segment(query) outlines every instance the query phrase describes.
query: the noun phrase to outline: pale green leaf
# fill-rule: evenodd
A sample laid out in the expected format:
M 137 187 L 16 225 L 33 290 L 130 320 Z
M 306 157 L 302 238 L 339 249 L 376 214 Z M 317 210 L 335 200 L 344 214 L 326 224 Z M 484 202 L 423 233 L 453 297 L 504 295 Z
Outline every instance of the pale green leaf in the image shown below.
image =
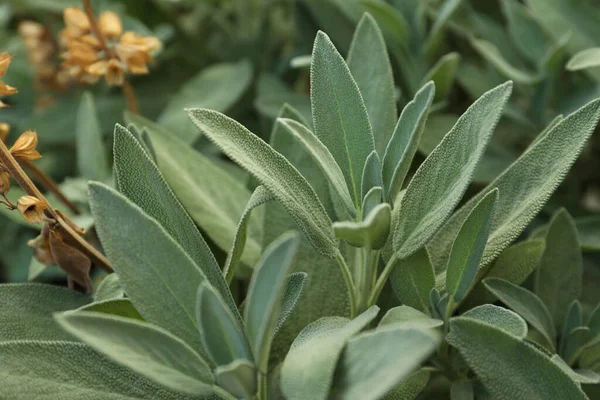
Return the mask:
M 376 205 L 363 221 L 357 222 L 350 221 L 336 222 L 332 226 L 337 237 L 344 240 L 354 247 L 362 247 L 370 249 L 381 249 L 385 244 L 389 236 L 391 216 L 391 208 L 388 203 Z
M 204 347 L 215 365 L 220 366 L 226 365 L 237 359 L 244 359 L 252 362 L 252 356 L 247 341 L 240 323 L 221 297 L 215 289 L 203 281 L 198 288 L 197 297 L 196 317 L 198 326 Z
M 431 374 L 429 370 L 425 369 L 420 369 L 407 377 L 398 385 L 387 394 L 383 399 L 386 400 L 416 400 L 418 397 L 428 384 Z
M 125 296 L 123 289 L 117 274 L 112 273 L 106 276 L 102 281 L 94 293 L 93 297 L 95 302 L 101 301 L 122 298 Z
M 473 386 L 471 382 L 467 381 L 453 381 L 450 392 L 450 400 L 474 400 L 475 398 Z
M 523 318 L 514 312 L 505 308 L 490 304 L 486 304 L 469 310 L 460 316 L 463 317 L 478 321 L 485 324 L 495 327 L 517 338 L 524 339 L 527 334 L 527 325 Z
M 76 311 L 94 312 L 108 314 L 143 321 L 145 320 L 135 308 L 130 300 L 125 298 L 115 298 L 106 300 L 96 301 L 87 305 L 80 307 Z
M 408 47 L 410 41 L 411 29 L 409 24 L 402 13 L 386 2 L 381 0 L 361 0 L 361 3 L 365 6 L 368 11 L 374 18 L 383 31 L 385 35 L 397 44 Z
M 283 299 L 281 303 L 281 307 L 272 336 L 275 337 L 288 319 L 292 314 L 298 303 L 307 279 L 307 274 L 304 272 L 296 272 L 289 275 L 284 292 Z
M 379 399 L 391 390 L 411 373 L 419 368 L 420 364 L 435 350 L 440 340 L 439 336 L 425 330 L 409 329 L 393 326 L 361 334 L 349 341 L 338 364 L 336 374 L 329 398 L 336 399 L 352 399 L 375 400 Z
M 380 321 L 378 326 L 383 326 L 387 325 L 400 326 L 406 329 L 426 329 L 439 327 L 443 325 L 443 321 L 429 317 L 428 315 L 411 307 L 404 305 L 391 308 Z
M 430 81 L 434 82 L 436 89 L 434 100 L 434 102 L 440 102 L 446 100 L 452 89 L 456 76 L 456 72 L 458 68 L 460 60 L 460 54 L 453 52 L 442 56 L 437 62 L 427 73 L 422 81 L 424 84 Z
M 365 14 L 358 23 L 347 58 L 347 64 L 358 86 L 364 100 L 372 127 L 376 150 L 381 158 L 384 154 L 393 132 L 397 117 L 397 111 L 393 73 L 386 46 L 382 33 L 374 19 L 370 14 Z
M 299 247 L 299 239 L 297 233 L 291 232 L 283 235 L 266 249 L 256 267 L 248 288 L 248 294 L 246 298 L 244 309 L 244 320 L 247 337 L 254 355 L 255 362 L 261 373 L 266 374 L 268 365 L 271 344 L 281 307 L 288 275 Z
M 82 95 L 76 118 L 76 129 L 77 163 L 80 174 L 87 179 L 92 180 L 105 181 L 110 175 L 110 171 L 107 159 L 107 153 L 103 141 L 101 128 L 99 123 L 93 96 L 90 92 L 86 92 Z
M 337 244 L 331 226 L 331 221 L 314 190 L 296 169 L 284 157 L 255 135 L 235 121 L 219 113 L 204 109 L 188 110 L 190 117 L 199 129 L 231 158 L 248 171 L 263 185 L 269 190 L 294 218 L 300 229 L 318 252 L 324 256 L 333 258 L 337 252 Z
M 434 97 L 435 87 L 433 83 L 428 83 L 417 92 L 414 99 L 406 105 L 401 114 L 394 131 L 393 135 L 388 144 L 383 159 L 382 173 L 386 197 L 389 202 L 394 201 L 402 186 L 415 154 L 423 133 L 429 110 Z
M 158 118 L 158 122 L 166 127 L 187 143 L 192 143 L 199 137 L 199 133 L 190 122 L 184 109 L 189 108 L 206 108 L 225 113 L 240 99 L 252 81 L 253 69 L 252 63 L 248 60 L 243 60 L 236 63 L 223 63 L 211 65 L 185 83 L 181 84 L 181 89 L 174 95 Z
M 453 128 L 419 168 L 409 184 L 398 211 L 400 213 L 394 230 L 394 250 L 402 259 L 412 254 L 428 242 L 450 215 L 464 193 L 494 129 L 512 89 L 512 83 L 508 82 L 488 92 L 475 102 L 461 117 Z
M 590 48 L 577 53 L 570 59 L 566 66 L 567 70 L 575 71 L 590 68 L 600 67 L 600 47 L 593 47 L 595 48 Z
M 112 189 L 99 183 L 90 183 L 90 206 L 96 222 L 96 228 L 104 249 L 128 296 L 145 320 L 166 329 L 182 339 L 197 351 L 201 351 L 202 345 L 194 317 L 197 289 L 200 283 L 207 279 L 195 263 L 161 226 L 158 222 L 144 213 L 140 208 Z
M 462 4 L 463 0 L 445 0 L 439 10 L 435 20 L 424 45 L 425 52 L 429 57 L 433 56 L 440 45 L 444 29 L 454 14 Z
M 347 342 L 369 324 L 376 316 L 379 310 L 378 306 L 374 306 L 351 321 L 340 317 L 334 317 L 322 318 L 304 328 L 294 342 L 284 362 L 281 372 L 281 386 L 284 394 L 289 400 L 320 399 L 327 399 L 332 384 L 337 363 Z
M 374 149 L 368 157 L 366 161 L 362 172 L 361 185 L 361 196 L 363 200 L 371 189 L 377 187 L 383 187 L 382 176 L 382 167 L 380 159 L 376 151 Z M 362 218 L 364 218 L 368 215 L 370 211 L 367 206 L 363 206 Z
M 431 289 L 435 287 L 435 278 L 432 266 L 426 249 L 423 248 L 405 259 L 398 261 L 390 276 L 390 282 L 395 293 L 402 303 L 421 311 L 428 313 L 429 307 L 429 294 Z
M 508 32 L 513 42 L 523 56 L 538 65 L 545 56 L 548 49 L 548 38 L 541 26 L 529 10 L 516 0 L 501 0 L 501 8 L 508 22 Z
M 526 289 L 504 280 L 497 278 L 488 278 L 483 281 L 486 288 L 511 309 L 520 315 L 537 330 L 542 334 L 550 348 L 554 348 L 556 344 L 556 332 L 552 318 L 547 308 L 541 300 L 533 293 Z
M 216 368 L 215 372 L 217 383 L 229 393 L 233 395 L 237 398 L 250 399 L 255 395 L 257 383 L 256 370 L 255 365 L 245 360 L 236 360 L 225 366 L 221 366 Z
M 91 312 L 79 312 L 56 315 L 56 319 L 67 331 L 87 344 L 94 349 L 118 363 L 159 384 L 175 391 L 195 395 L 207 395 L 212 393 L 211 387 L 214 382 L 214 378 L 207 363 L 191 348 L 180 339 L 166 331 L 150 324 L 134 321 L 130 319 Z
M 538 74 L 520 69 L 514 66 L 502 56 L 499 49 L 492 43 L 485 40 L 471 38 L 471 44 L 480 55 L 489 62 L 504 76 L 520 84 L 531 85 L 538 83 L 542 78 L 542 76 Z
M 311 101 L 315 134 L 330 151 L 343 173 L 348 187 L 357 209 L 361 207 L 362 199 L 360 193 L 361 177 L 365 162 L 370 153 L 374 150 L 374 140 L 367 110 L 358 87 L 351 74 L 344 60 L 326 34 L 319 31 L 314 44 L 311 69 Z

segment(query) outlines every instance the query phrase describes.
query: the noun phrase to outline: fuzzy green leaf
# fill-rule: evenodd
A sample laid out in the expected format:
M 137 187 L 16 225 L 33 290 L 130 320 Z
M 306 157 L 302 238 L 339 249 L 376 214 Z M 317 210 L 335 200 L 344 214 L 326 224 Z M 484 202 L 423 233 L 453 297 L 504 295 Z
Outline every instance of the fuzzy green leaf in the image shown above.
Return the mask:
M 416 400 L 418 397 L 428 384 L 431 374 L 429 370 L 423 368 L 413 373 L 407 377 L 398 385 L 387 394 L 383 399 L 386 400 Z
M 189 80 L 181 85 L 181 89 L 174 95 L 158 118 L 158 122 L 174 132 L 180 138 L 187 143 L 193 143 L 200 135 L 188 119 L 184 108 L 206 108 L 225 113 L 240 99 L 252 81 L 253 69 L 252 63 L 248 60 L 243 60 L 236 63 L 224 63 L 211 65 Z
M 450 400 L 474 400 L 475 398 L 473 386 L 471 382 L 467 381 L 453 381 L 450 392 Z
M 244 321 L 248 340 L 261 373 L 266 374 L 272 340 L 282 303 L 289 270 L 291 269 L 299 244 L 299 238 L 295 233 L 291 232 L 283 235 L 266 249 L 256 267 L 249 285 L 244 311 Z
M 461 302 L 473 286 L 478 269 L 488 238 L 494 216 L 494 210 L 497 205 L 499 196 L 497 188 L 484 197 L 473 210 L 465 221 L 454 242 L 448 263 L 446 274 L 446 290 L 451 298 L 449 304 L 448 313 L 452 313 Z
M 157 383 L 176 391 L 194 395 L 207 395 L 211 393 L 214 379 L 209 367 L 203 359 L 181 340 L 164 330 L 149 324 L 134 321 L 129 319 L 92 312 L 79 312 L 57 315 L 56 320 L 70 333 L 101 353 L 118 363 L 123 365 Z
M 125 298 L 117 298 L 115 299 L 111 299 L 99 301 L 80 307 L 76 311 L 94 312 L 108 314 L 141 321 L 145 320 L 135 308 L 130 300 Z
M 422 362 L 434 351 L 440 340 L 439 336 L 427 331 L 390 326 L 383 329 L 361 334 L 349 341 L 339 362 L 330 396 L 333 399 L 354 399 L 375 400 L 379 399 L 392 389 L 419 367 Z
M 347 58 L 347 63 L 352 75 L 356 82 L 364 100 L 372 127 L 376 151 L 382 158 L 393 132 L 397 117 L 397 111 L 393 73 L 386 46 L 382 33 L 374 19 L 370 14 L 366 13 L 358 23 Z
M 398 211 L 399 215 L 394 231 L 394 251 L 398 253 L 400 258 L 404 258 L 412 254 L 424 245 L 439 229 L 458 203 L 469 183 L 494 129 L 512 89 L 512 83 L 508 82 L 489 91 L 474 103 L 461 117 L 453 128 L 419 168 L 409 184 Z
M 336 222 L 332 226 L 337 237 L 344 240 L 353 246 L 357 247 L 373 249 L 381 249 L 385 244 L 389 236 L 391 216 L 391 208 L 389 204 L 385 203 L 372 208 L 373 209 L 363 221 L 357 222 L 348 221 Z
M 537 330 L 542 334 L 551 348 L 555 348 L 556 332 L 552 318 L 547 308 L 541 300 L 533 293 L 526 289 L 504 280 L 496 278 L 488 278 L 483 281 L 486 288 L 511 309 L 520 315 Z
M 513 42 L 523 56 L 526 57 L 531 61 L 539 65 L 542 59 L 545 57 L 548 50 L 548 38 L 539 23 L 528 9 L 516 0 L 501 0 L 502 10 L 508 22 L 508 32 Z
M 161 226 L 157 221 L 146 214 L 137 206 L 109 187 L 98 183 L 90 183 L 90 206 L 96 222 L 96 227 L 104 249 L 128 296 L 146 321 L 157 325 L 169 331 L 182 339 L 198 352 L 203 348 L 197 328 L 194 315 L 197 289 L 200 283 L 206 279 L 202 271 L 186 253 Z
M 427 251 L 423 248 L 407 258 L 397 262 L 390 277 L 390 282 L 395 293 L 402 303 L 424 312 L 429 313 L 429 294 L 431 289 L 435 287 L 435 278 L 432 266 Z
M 431 318 L 426 314 L 411 307 L 403 305 L 392 308 L 388 311 L 380 321 L 378 326 L 383 326 L 387 325 L 400 326 L 406 329 L 422 329 L 435 328 L 443 325 L 443 321 Z
M 367 110 L 358 87 L 351 74 L 344 60 L 326 34 L 319 32 L 314 43 L 311 70 L 311 101 L 315 134 L 330 151 L 343 173 L 352 198 L 359 210 L 362 202 L 360 195 L 360 181 L 365 162 L 370 153 L 374 150 L 374 140 Z
M 384 1 L 380 0 L 361 0 L 361 2 L 375 19 L 387 37 L 397 44 L 402 45 L 407 47 L 410 42 L 410 37 L 411 31 L 410 26 L 403 14 L 391 5 Z
M 498 71 L 500 73 L 506 77 L 513 80 L 518 83 L 526 85 L 532 85 L 537 83 L 542 79 L 541 75 L 527 71 L 522 70 L 514 66 L 502 56 L 499 49 L 493 43 L 483 40 L 472 38 L 471 40 L 471 44 L 479 54 L 493 65 Z
M 442 39 L 442 33 L 454 14 L 462 4 L 463 0 L 447 0 L 442 4 L 424 45 L 425 53 L 430 57 L 434 55 L 439 46 Z
M 287 320 L 292 314 L 298 303 L 307 279 L 307 274 L 303 272 L 297 272 L 290 275 L 289 276 L 284 290 L 283 299 L 281 303 L 281 309 L 278 316 L 276 324 L 273 331 L 272 336 L 275 337 Z
M 383 187 L 382 176 L 382 167 L 380 159 L 376 151 L 374 149 L 366 160 L 362 173 L 361 184 L 361 196 L 364 202 L 365 197 L 372 188 L 379 187 Z M 363 206 L 362 218 L 364 218 L 368 215 L 370 211 L 367 206 Z
M 574 222 L 566 210 L 562 209 L 552 217 L 546 237 L 546 246 L 536 273 L 535 292 L 540 299 L 545 303 L 556 325 L 560 325 L 564 318 L 570 303 L 580 297 L 582 291 L 583 269 L 583 258 L 581 253 L 577 230 Z
M 600 47 L 593 47 L 595 48 L 590 48 L 577 53 L 570 59 L 566 66 L 567 70 L 574 71 L 590 68 L 594 68 L 600 66 Z
M 55 286 L 29 283 L 27 284 L 6 284 L 0 285 L 0 322 L 0 342 L 12 340 L 71 340 L 70 335 L 66 334 L 55 322 L 52 316 L 54 312 L 73 310 L 90 303 L 90 298 L 74 291 Z
M 284 157 L 255 135 L 235 121 L 217 112 L 204 109 L 188 110 L 190 117 L 199 129 L 232 159 L 249 172 L 263 185 L 269 190 L 294 218 L 300 229 L 318 252 L 324 256 L 334 258 L 337 252 L 337 243 L 331 227 L 331 220 L 325 211 L 314 190 L 300 173 Z
M 255 395 L 257 387 L 256 368 L 253 364 L 245 360 L 236 360 L 225 366 L 217 367 L 215 373 L 218 384 L 237 398 L 251 399 Z
M 94 301 L 99 301 L 122 298 L 125 296 L 123 289 L 117 274 L 112 273 L 114 274 L 110 274 L 104 278 L 96 290 L 94 294 Z
M 90 92 L 86 92 L 82 95 L 76 118 L 76 129 L 77 163 L 79 172 L 87 179 L 92 180 L 105 181 L 110 175 L 110 170 L 107 160 L 107 153 L 103 142 L 102 133 L 99 122 L 93 97 Z
M 351 321 L 340 317 L 334 317 L 322 318 L 303 329 L 294 342 L 283 364 L 281 372 L 281 383 L 282 391 L 289 400 L 311 399 L 327 399 L 332 384 L 337 363 L 347 342 L 369 324 L 376 316 L 379 310 L 378 306 L 374 306 Z
M 478 321 L 497 328 L 517 338 L 524 339 L 527 334 L 527 324 L 519 315 L 505 308 L 490 304 L 486 304 L 469 310 L 460 316 Z
M 434 100 L 434 102 L 440 102 L 446 100 L 450 93 L 456 77 L 456 73 L 460 60 L 460 54 L 453 52 L 442 56 L 433 67 L 428 72 L 422 82 L 424 84 L 430 81 L 434 82 L 436 89 Z
M 123 400 L 150 398 L 161 400 L 178 400 L 198 398 L 172 392 L 113 362 L 81 343 L 61 341 L 34 341 L 22 340 L 0 343 L 0 380 L 2 384 L 2 396 L 16 400 L 26 400 L 42 398 L 52 398 L 68 400 L 90 399 Z
M 445 224 L 428 245 L 436 271 L 444 270 L 441 266 L 446 262 L 453 240 L 466 217 L 483 196 L 491 190 L 498 188 L 501 194 L 495 215 L 494 222 L 481 265 L 488 265 L 511 243 L 517 238 L 542 207 L 563 179 L 594 129 L 600 116 L 600 100 L 595 100 L 556 124 L 541 138 L 537 141 L 501 175 L 459 209 Z
M 447 341 L 458 350 L 485 388 L 494 399 L 507 400 L 519 398 L 535 400 L 544 400 L 553 398 L 568 399 L 587 399 L 578 384 L 574 381 L 544 353 L 521 339 L 499 328 L 468 317 L 457 317 L 450 320 L 450 332 L 447 337 Z

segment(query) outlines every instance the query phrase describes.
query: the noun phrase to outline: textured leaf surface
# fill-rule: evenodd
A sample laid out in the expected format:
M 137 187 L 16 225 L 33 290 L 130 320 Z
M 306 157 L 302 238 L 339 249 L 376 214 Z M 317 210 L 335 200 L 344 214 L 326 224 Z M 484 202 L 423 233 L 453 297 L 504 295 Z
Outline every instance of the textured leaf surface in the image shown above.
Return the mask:
M 122 298 L 124 297 L 124 292 L 121 284 L 117 274 L 112 273 L 106 276 L 102 281 L 94 293 L 94 301 L 99 301 Z
M 303 272 L 295 272 L 288 277 L 284 291 L 280 310 L 272 336 L 275 337 L 292 313 L 298 303 L 307 279 L 307 274 Z
M 71 336 L 65 333 L 54 321 L 52 313 L 63 311 L 74 310 L 91 302 L 90 298 L 72 290 L 55 286 L 30 283 L 31 284 L 6 284 L 0 285 L 0 320 L 0 342 L 12 340 L 70 340 Z
M 333 381 L 336 365 L 347 342 L 355 335 L 367 326 L 376 316 L 379 310 L 378 306 L 374 306 L 351 321 L 340 317 L 323 318 L 307 326 L 298 336 L 294 342 L 283 364 L 281 381 L 282 391 L 289 400 L 299 399 L 327 399 Z
M 334 257 L 337 250 L 337 244 L 331 226 L 331 221 L 314 190 L 301 175 L 284 157 L 255 135 L 233 120 L 219 113 L 203 109 L 188 110 L 188 112 L 196 126 L 214 142 L 231 158 L 250 173 L 271 192 L 293 217 L 300 229 L 318 252 L 327 257 Z
M 382 172 L 385 191 L 388 201 L 393 201 L 401 188 L 418 147 L 435 91 L 434 84 L 429 83 L 419 90 L 412 101 L 406 105 L 401 114 L 385 152 L 383 159 L 383 163 Z
M 266 374 L 272 340 L 280 310 L 289 271 L 293 265 L 294 258 L 298 250 L 299 242 L 298 236 L 294 232 L 283 235 L 266 249 L 256 267 L 249 286 L 244 309 L 244 318 L 246 334 L 260 372 Z
M 535 292 L 540 299 L 545 303 L 557 327 L 561 324 L 570 303 L 581 296 L 583 275 L 583 258 L 581 253 L 577 230 L 574 222 L 566 210 L 562 209 L 551 220 L 546 237 L 546 246 L 536 273 Z
M 373 150 L 365 162 L 361 180 L 361 197 L 363 198 L 363 202 L 366 202 L 365 198 L 370 190 L 376 187 L 383 187 L 382 176 L 382 167 L 380 159 L 376 151 Z M 362 216 L 364 219 L 369 213 L 371 208 L 367 205 L 363 205 Z
M 388 238 L 390 229 L 391 211 L 389 204 L 385 203 L 374 207 L 373 209 L 363 221 L 357 222 L 346 221 L 340 222 L 335 222 L 332 226 L 337 237 L 346 241 L 351 245 L 357 247 L 363 247 L 371 249 L 381 249 L 385 244 Z
M 457 52 L 452 52 L 440 58 L 436 64 L 430 69 L 423 80 L 424 83 L 431 81 L 434 82 L 436 89 L 434 100 L 436 102 L 444 101 L 449 95 L 455 80 L 457 68 L 458 68 L 460 60 L 460 56 Z
M 418 397 L 428 384 L 431 373 L 425 369 L 420 369 L 410 375 L 397 386 L 388 393 L 383 399 L 386 400 L 416 400 Z
M 183 249 L 203 272 L 211 284 L 217 288 L 224 298 L 226 298 L 231 309 L 236 311 L 236 306 L 230 295 L 229 290 L 214 256 L 195 225 L 167 184 L 158 168 L 132 134 L 118 124 L 115 129 L 114 140 L 115 171 L 119 190 L 146 213 L 150 217 L 156 220 Z M 179 154 L 170 156 L 179 158 Z
M 403 305 L 402 306 L 398 306 L 391 309 L 386 313 L 379 323 L 379 326 L 389 325 L 398 326 L 407 329 L 411 328 L 418 329 L 436 328 L 443 325 L 443 321 L 431 318 L 426 314 L 411 307 Z
M 402 303 L 424 312 L 428 313 L 429 303 L 429 294 L 431 289 L 435 287 L 435 278 L 433 270 L 427 251 L 423 248 L 407 258 L 399 261 L 390 276 L 390 282 L 395 293 Z
M 330 398 L 337 399 L 379 399 L 388 392 L 419 367 L 422 362 L 435 350 L 440 338 L 431 332 L 416 329 L 394 328 L 388 328 L 362 334 L 350 340 L 339 362 Z
M 494 222 L 483 259 L 482 264 L 486 265 L 493 261 L 509 244 L 517 238 L 542 207 L 563 179 L 594 129 L 600 116 L 600 100 L 595 100 L 580 109 L 555 125 L 541 138 L 537 141 L 501 175 L 459 209 L 445 224 L 428 246 L 436 271 L 443 269 L 442 265 L 446 260 L 452 241 L 466 217 L 481 198 L 492 189 L 498 188 L 501 194 L 495 216 Z
M 347 58 L 347 63 L 352 75 L 356 82 L 364 100 L 372 127 L 376 150 L 380 157 L 383 157 L 386 148 L 393 132 L 397 117 L 397 112 L 393 74 L 385 42 L 382 33 L 374 19 L 371 15 L 365 14 L 361 19 L 356 29 Z
M 96 183 L 90 183 L 90 204 L 96 223 L 96 228 L 105 251 L 121 281 L 126 293 L 145 320 L 169 331 L 183 340 L 199 352 L 202 347 L 194 316 L 197 289 L 200 283 L 206 279 L 201 270 L 185 252 L 168 234 L 157 221 L 149 217 L 137 206 L 109 187 Z
M 374 140 L 367 110 L 358 87 L 351 74 L 344 60 L 326 34 L 319 32 L 315 40 L 312 57 L 311 74 L 311 102 L 313 113 L 313 121 L 316 135 L 330 151 L 339 166 L 344 174 L 346 182 L 355 203 L 359 209 L 362 201 L 360 194 L 360 181 L 365 162 L 370 153 L 374 150 Z
M 99 122 L 93 97 L 91 93 L 86 92 L 82 95 L 80 104 L 77 112 L 76 125 L 77 164 L 80 174 L 87 179 L 103 181 L 110 176 L 110 171 L 107 160 L 107 153 L 102 138 L 102 133 Z
M 185 108 L 207 108 L 224 113 L 239 100 L 252 81 L 253 68 L 250 60 L 243 60 L 236 63 L 226 63 L 216 64 L 204 69 L 196 76 L 181 85 L 179 92 L 174 95 L 158 118 L 158 122 L 166 126 L 187 143 L 191 143 L 199 137 L 199 133 L 190 122 L 186 115 Z
M 65 313 L 56 317 L 57 321 L 70 333 L 109 358 L 154 381 L 173 390 L 193 395 L 206 395 L 212 392 L 211 387 L 214 381 L 210 368 L 203 359 L 181 340 L 164 330 L 149 324 L 133 321 L 128 319 L 91 312 L 78 312 L 76 313 Z
M 508 309 L 490 304 L 486 304 L 474 308 L 462 314 L 462 317 L 468 318 L 497 328 L 517 338 L 524 339 L 527 334 L 527 323 L 517 314 Z
M 568 70 L 575 71 L 584 69 L 597 67 L 600 66 L 600 47 L 595 47 L 593 48 L 587 49 L 577 53 L 568 62 L 566 67 Z
M 134 306 L 130 300 L 125 298 L 116 298 L 107 300 L 97 301 L 81 307 L 75 311 L 81 311 L 94 312 L 108 314 L 143 321 L 144 319 Z
M 535 400 L 542 400 L 551 398 L 572 399 L 588 399 L 577 384 L 542 352 L 518 338 L 493 326 L 465 317 L 458 317 L 451 320 L 450 325 L 450 332 L 446 339 L 452 346 L 456 347 L 492 397 L 500 400 L 507 399 L 525 398 Z
M 541 81 L 541 76 L 518 68 L 513 65 L 503 57 L 496 45 L 488 41 L 476 39 L 471 39 L 471 44 L 480 55 L 488 61 L 503 75 L 508 78 L 513 80 L 518 83 L 526 85 L 531 85 Z
M 511 309 L 519 314 L 530 324 L 543 335 L 549 345 L 553 348 L 555 345 L 556 333 L 552 318 L 547 308 L 541 300 L 534 294 L 528 290 L 504 280 L 496 278 L 490 278 L 483 281 L 486 288 Z
M 512 89 L 512 83 L 508 82 L 489 91 L 474 103 L 461 117 L 453 128 L 419 168 L 409 184 L 399 209 L 399 216 L 394 230 L 394 250 L 402 258 L 409 256 L 423 246 L 436 232 L 450 215 L 464 193 L 494 129 Z
M 100 355 L 87 346 L 79 343 L 58 341 L 24 341 L 4 342 L 0 346 L 0 380 L 2 384 L 2 395 L 13 400 L 30 400 L 36 398 L 52 398 L 70 400 L 88 399 L 95 400 L 166 399 L 173 400 L 197 398 L 169 391 L 117 364 Z

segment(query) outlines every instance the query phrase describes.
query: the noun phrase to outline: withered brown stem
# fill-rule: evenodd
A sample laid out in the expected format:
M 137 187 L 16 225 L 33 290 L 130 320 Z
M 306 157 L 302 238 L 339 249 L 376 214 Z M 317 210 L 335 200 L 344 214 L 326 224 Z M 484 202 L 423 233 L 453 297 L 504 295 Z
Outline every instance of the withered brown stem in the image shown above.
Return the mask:
M 46 216 L 57 221 L 69 236 L 69 241 L 75 245 L 97 265 L 108 273 L 112 273 L 114 271 L 109 261 L 80 235 L 72 229 L 70 225 L 52 208 L 47 200 L 27 175 L 17 161 L 11 154 L 4 142 L 0 141 L 0 160 L 11 175 L 19 184 L 28 195 L 33 196 L 46 203 L 48 206 L 45 211 Z
M 90 22 L 90 27 L 94 35 L 98 40 L 107 57 L 110 59 L 114 58 L 118 58 L 113 48 L 110 47 L 98 26 L 94 12 L 90 0 L 83 0 L 84 10 Z M 122 85 L 122 91 L 126 99 L 129 111 L 134 114 L 139 114 L 139 110 L 134 90 L 127 78 L 126 77 Z
M 47 190 L 53 193 L 72 213 L 76 215 L 80 215 L 80 212 L 75 204 L 68 199 L 62 192 L 58 186 L 51 177 L 41 170 L 34 164 L 31 161 L 23 159 L 19 162 L 33 174 L 37 179 L 42 186 Z

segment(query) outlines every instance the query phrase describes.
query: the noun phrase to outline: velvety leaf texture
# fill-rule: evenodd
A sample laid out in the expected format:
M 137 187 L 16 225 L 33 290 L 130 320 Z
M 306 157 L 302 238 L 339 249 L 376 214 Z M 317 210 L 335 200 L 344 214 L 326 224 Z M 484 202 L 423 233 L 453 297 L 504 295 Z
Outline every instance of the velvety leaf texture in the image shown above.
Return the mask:
M 76 129 L 77 161 L 79 171 L 86 179 L 103 181 L 109 177 L 110 171 L 107 160 L 107 153 L 103 143 L 102 132 L 99 122 L 93 97 L 91 93 L 85 92 L 82 96 L 78 111 L 76 121 Z
M 262 140 L 235 121 L 219 113 L 210 110 L 201 109 L 187 110 L 196 126 L 238 164 L 247 170 L 269 190 L 294 218 L 299 227 L 317 251 L 325 257 L 335 257 L 337 250 L 337 245 L 331 226 L 331 221 L 315 192 L 298 171 L 282 155 L 278 153 Z
M 402 303 L 424 312 L 428 312 L 429 304 L 429 294 L 431 289 L 435 287 L 435 275 L 426 249 L 423 248 L 407 258 L 399 261 L 395 267 L 390 277 L 390 282 L 396 295 Z

